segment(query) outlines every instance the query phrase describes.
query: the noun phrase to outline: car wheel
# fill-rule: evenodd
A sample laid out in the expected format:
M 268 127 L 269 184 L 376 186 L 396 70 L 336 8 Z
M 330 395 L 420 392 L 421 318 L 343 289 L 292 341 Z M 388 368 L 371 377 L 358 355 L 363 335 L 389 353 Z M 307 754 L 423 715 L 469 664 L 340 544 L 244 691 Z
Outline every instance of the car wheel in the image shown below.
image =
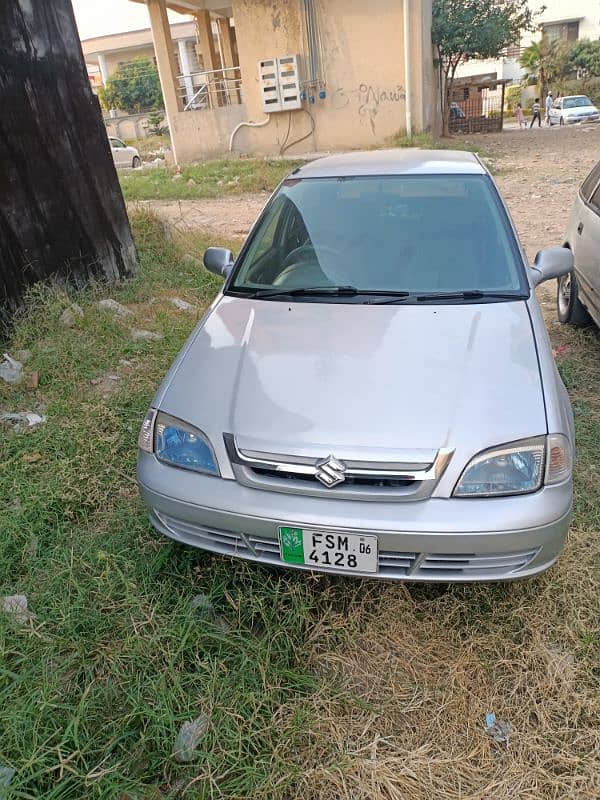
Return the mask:
M 582 327 L 590 323 L 591 319 L 587 311 L 579 299 L 578 294 L 578 287 L 576 277 L 574 272 L 562 276 L 558 279 L 557 294 L 557 313 L 560 323 L 565 324 L 569 323 L 573 325 Z
M 132 163 L 132 168 L 137 168 L 141 167 L 142 162 L 139 156 L 134 156 Z

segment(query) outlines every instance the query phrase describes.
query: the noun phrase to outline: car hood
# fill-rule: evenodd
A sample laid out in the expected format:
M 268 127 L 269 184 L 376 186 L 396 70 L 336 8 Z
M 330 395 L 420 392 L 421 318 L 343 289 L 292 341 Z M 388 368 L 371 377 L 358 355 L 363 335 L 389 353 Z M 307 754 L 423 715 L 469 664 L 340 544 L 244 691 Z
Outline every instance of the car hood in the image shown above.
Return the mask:
M 592 105 L 586 106 L 580 106 L 572 108 L 567 109 L 563 109 L 563 113 L 570 115 L 589 114 L 598 113 L 598 109 Z
M 327 456 L 375 458 L 383 454 L 448 447 L 465 452 L 467 458 L 486 447 L 547 432 L 544 403 L 534 337 L 525 301 L 467 305 L 362 305 L 331 303 L 260 301 L 224 297 L 213 307 L 174 365 L 155 401 L 161 409 L 202 429 L 220 452 L 224 433 L 233 433 L 243 448 L 267 452 Z

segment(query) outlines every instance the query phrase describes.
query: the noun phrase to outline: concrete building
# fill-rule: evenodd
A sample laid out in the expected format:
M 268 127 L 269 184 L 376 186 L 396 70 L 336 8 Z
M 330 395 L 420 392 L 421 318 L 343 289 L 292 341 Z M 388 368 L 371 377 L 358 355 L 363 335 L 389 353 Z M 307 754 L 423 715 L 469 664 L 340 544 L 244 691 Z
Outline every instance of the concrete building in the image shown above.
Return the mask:
M 524 32 L 520 41 L 499 59 L 487 60 L 472 60 L 460 65 L 456 74 L 461 77 L 482 73 L 495 72 L 498 78 L 514 81 L 520 81 L 524 73 L 519 62 L 523 50 L 533 42 L 544 36 L 551 40 L 560 39 L 569 42 L 573 42 L 579 39 L 600 39 L 600 0 L 530 0 L 529 6 L 536 15 L 535 22 L 537 29 L 533 32 Z
M 224 0 L 132 0 L 147 4 L 175 159 L 184 162 L 233 150 L 256 154 L 296 153 L 380 145 L 396 132 L 426 130 L 436 123 L 436 95 L 431 40 L 431 0 L 295 0 L 234 0 L 227 6 Z M 203 57 L 203 69 L 199 75 L 177 62 L 167 9 L 194 15 L 199 49 Z M 189 82 L 200 89 L 189 100 Z M 218 32 L 218 47 L 211 33 L 214 25 Z

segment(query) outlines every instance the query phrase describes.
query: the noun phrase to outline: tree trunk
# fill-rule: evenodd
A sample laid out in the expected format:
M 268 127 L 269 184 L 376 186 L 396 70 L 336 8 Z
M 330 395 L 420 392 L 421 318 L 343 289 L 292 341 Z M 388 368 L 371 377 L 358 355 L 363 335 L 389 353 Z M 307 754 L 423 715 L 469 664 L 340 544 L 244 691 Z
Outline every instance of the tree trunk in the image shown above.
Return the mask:
M 70 0 L 2 0 L 0 7 L 0 209 L 0 312 L 15 308 L 28 285 L 55 276 L 82 284 L 91 278 L 115 281 L 134 272 L 136 260 L 129 224 L 97 98 L 92 94 Z

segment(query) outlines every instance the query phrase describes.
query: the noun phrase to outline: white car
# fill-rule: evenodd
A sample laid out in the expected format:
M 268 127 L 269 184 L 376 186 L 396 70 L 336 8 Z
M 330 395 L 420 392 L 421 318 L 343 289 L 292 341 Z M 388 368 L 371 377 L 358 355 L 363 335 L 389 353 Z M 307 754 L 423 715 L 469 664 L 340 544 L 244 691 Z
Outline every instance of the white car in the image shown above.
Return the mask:
M 557 307 L 559 322 L 581 326 L 588 325 L 592 319 L 600 327 L 600 161 L 583 182 L 574 204 L 569 221 L 564 246 L 573 251 L 575 267 L 573 272 L 560 276 L 558 280 Z
M 596 122 L 600 120 L 600 113 L 598 109 L 586 95 L 576 95 L 574 96 L 567 96 L 556 100 L 549 114 L 549 123 L 551 126 L 555 124 L 563 125 L 584 122 Z
M 139 152 L 136 148 L 127 145 L 119 139 L 111 137 L 109 139 L 112 155 L 117 168 L 137 168 L 141 167 L 142 163 Z

